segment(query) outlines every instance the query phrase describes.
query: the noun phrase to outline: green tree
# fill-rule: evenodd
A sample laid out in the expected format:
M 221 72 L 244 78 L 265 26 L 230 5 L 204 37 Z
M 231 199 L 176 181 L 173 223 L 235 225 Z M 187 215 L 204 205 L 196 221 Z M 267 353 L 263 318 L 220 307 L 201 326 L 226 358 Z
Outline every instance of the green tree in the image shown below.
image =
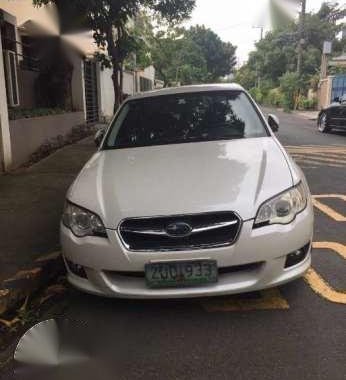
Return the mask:
M 294 72 L 286 72 L 280 79 L 280 89 L 283 96 L 283 103 L 285 110 L 291 110 L 296 108 L 298 100 L 300 86 L 299 79 L 299 75 L 296 71 Z
M 102 61 L 103 65 L 114 68 L 112 78 L 114 87 L 115 103 L 115 109 L 118 107 L 122 99 L 122 89 L 123 67 L 124 62 L 136 49 L 138 45 L 135 34 L 132 34 L 129 28 L 129 20 L 135 18 L 143 8 L 148 9 L 153 12 L 172 23 L 181 21 L 189 16 L 195 4 L 195 0 L 68 0 L 33 0 L 34 4 L 39 6 L 44 4 L 55 3 L 58 9 L 60 14 L 70 18 L 72 14 L 76 22 L 76 29 L 81 27 L 93 30 L 94 34 L 94 40 L 99 47 L 107 51 L 107 55 L 102 53 L 97 56 Z
M 178 82 L 182 84 L 191 84 L 204 82 L 207 75 L 207 68 L 205 59 L 200 47 L 196 44 L 184 34 L 184 29 L 174 29 L 164 32 L 160 32 L 155 35 L 151 48 L 151 55 L 153 64 L 157 72 L 159 79 L 163 80 L 165 86 Z
M 297 66 L 297 50 L 299 37 L 298 26 L 295 22 L 287 20 L 279 24 L 260 41 L 256 45 L 256 49 L 250 53 L 248 61 L 244 66 L 239 69 L 235 79 L 240 79 L 241 83 L 248 89 L 256 86 L 261 88 L 261 93 L 265 95 L 269 93 L 270 89 L 277 88 L 282 83 L 282 78 L 287 72 L 291 73 L 295 71 Z M 344 23 L 336 23 L 346 15 L 346 11 L 341 9 L 337 4 L 331 3 L 324 3 L 316 14 L 307 14 L 305 22 L 305 41 L 304 43 L 302 73 L 299 83 L 299 95 L 305 95 L 312 82 L 315 83 L 320 68 L 323 43 L 326 39 L 332 41 L 333 47 L 333 55 L 340 55 L 346 46 L 345 39 L 339 40 L 335 37 L 344 27 Z M 291 106 L 295 106 L 296 102 L 287 102 Z
M 183 84 L 203 83 L 219 81 L 221 77 L 231 73 L 236 62 L 235 53 L 236 48 L 232 44 L 223 42 L 213 31 L 202 26 L 198 26 L 188 29 L 178 28 L 170 29 L 156 33 L 152 40 L 151 52 L 153 64 L 157 71 L 158 77 L 164 81 L 165 85 L 169 85 L 176 82 Z
M 206 62 L 208 74 L 208 78 L 206 78 L 208 82 L 213 82 L 219 80 L 219 78 L 230 74 L 236 64 L 236 55 L 235 57 L 236 47 L 231 44 L 232 43 L 222 41 L 218 35 L 210 29 L 202 25 L 198 25 L 190 28 L 186 33 L 187 38 L 192 40 L 200 48 Z

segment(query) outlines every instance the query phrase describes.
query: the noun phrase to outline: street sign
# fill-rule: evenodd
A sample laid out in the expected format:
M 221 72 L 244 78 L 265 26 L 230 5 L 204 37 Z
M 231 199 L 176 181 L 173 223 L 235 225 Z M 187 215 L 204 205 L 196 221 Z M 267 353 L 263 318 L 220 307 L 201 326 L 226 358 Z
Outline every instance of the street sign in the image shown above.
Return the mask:
M 332 42 L 330 41 L 324 41 L 323 46 L 323 54 L 331 54 L 332 50 Z

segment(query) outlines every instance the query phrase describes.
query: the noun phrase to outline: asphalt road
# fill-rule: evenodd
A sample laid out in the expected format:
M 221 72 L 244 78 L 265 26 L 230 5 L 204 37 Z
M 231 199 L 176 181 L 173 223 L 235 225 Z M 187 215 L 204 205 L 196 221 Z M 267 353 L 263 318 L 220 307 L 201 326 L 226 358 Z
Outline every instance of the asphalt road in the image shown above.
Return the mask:
M 317 201 L 312 271 L 310 277 L 301 279 L 272 291 L 238 297 L 220 297 L 215 299 L 168 301 L 149 301 L 105 299 L 87 295 L 74 291 L 68 295 L 66 314 L 68 318 L 82 322 L 85 329 L 82 336 L 84 343 L 90 342 L 94 360 L 82 365 L 91 378 L 106 379 L 205 379 L 262 380 L 266 379 L 295 380 L 345 380 L 346 376 L 346 228 L 346 199 L 341 197 L 346 195 L 346 133 L 322 134 L 316 131 L 315 123 L 293 115 L 276 112 L 281 121 L 278 137 L 292 154 L 305 172 L 313 195 Z

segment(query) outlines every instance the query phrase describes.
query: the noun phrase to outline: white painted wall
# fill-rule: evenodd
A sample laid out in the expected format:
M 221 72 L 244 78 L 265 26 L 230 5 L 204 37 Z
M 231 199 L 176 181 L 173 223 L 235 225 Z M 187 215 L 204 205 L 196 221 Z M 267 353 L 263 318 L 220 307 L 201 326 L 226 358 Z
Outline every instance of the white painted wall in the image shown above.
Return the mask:
M 0 172 L 3 168 L 6 171 L 10 169 L 12 164 L 12 157 L 11 144 L 8 115 L 7 100 L 5 82 L 4 65 L 3 58 L 1 38 L 1 30 L 0 32 L 0 156 Z
M 103 70 L 99 69 L 99 98 L 100 112 L 101 118 L 105 118 L 107 120 L 111 119 L 113 115 L 114 103 L 114 91 L 112 77 L 112 69 L 107 68 Z M 125 70 L 123 80 L 123 90 L 124 94 L 131 95 L 135 94 L 135 84 L 134 73 L 126 71 Z
M 124 71 L 123 78 L 123 93 L 127 95 L 131 95 L 135 94 L 135 73 L 133 72 L 128 71 Z
M 10 128 L 12 152 L 12 168 L 16 168 L 29 161 L 31 155 L 43 144 L 59 135 L 64 136 L 71 132 L 73 127 L 82 124 L 84 120 L 84 112 L 72 112 L 56 115 L 52 115 L 39 117 L 19 119 L 10 121 Z
M 149 66 L 143 70 L 141 70 L 137 71 L 137 85 L 138 93 L 140 90 L 140 77 L 142 77 L 148 79 L 152 81 L 152 89 L 154 89 L 155 85 L 154 80 L 155 82 L 155 70 L 154 66 Z
M 150 65 L 152 66 L 149 66 L 143 70 L 143 72 L 142 76 L 148 79 L 151 79 L 154 83 L 155 75 L 155 70 L 154 66 Z
M 103 69 L 99 68 L 99 98 L 100 112 L 101 118 L 108 120 L 113 116 L 114 98 L 114 92 L 112 78 L 112 69 Z M 139 77 L 141 76 L 152 80 L 154 86 L 155 70 L 153 66 L 150 66 L 142 71 L 137 71 L 137 75 L 133 72 L 129 71 L 124 71 L 123 82 L 123 93 L 130 96 L 136 94 L 136 77 L 137 77 L 137 88 L 139 92 Z
M 99 67 L 99 96 L 100 114 L 101 118 L 108 120 L 112 117 L 113 113 L 114 105 L 114 92 L 112 78 L 111 79 L 112 73 L 112 69 L 105 68 L 102 71 Z

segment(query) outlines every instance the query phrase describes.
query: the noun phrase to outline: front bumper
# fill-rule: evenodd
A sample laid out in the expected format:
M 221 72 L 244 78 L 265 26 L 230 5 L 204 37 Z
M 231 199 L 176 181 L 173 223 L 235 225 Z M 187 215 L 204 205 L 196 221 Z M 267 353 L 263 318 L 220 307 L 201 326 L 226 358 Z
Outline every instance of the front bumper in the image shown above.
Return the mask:
M 253 291 L 275 286 L 288 282 L 302 276 L 310 266 L 311 260 L 310 247 L 304 260 L 289 268 L 285 268 L 286 256 L 311 242 L 313 227 L 313 214 L 311 204 L 306 209 L 298 215 L 293 222 L 287 225 L 274 225 L 253 229 L 253 220 L 244 222 L 237 241 L 231 246 L 218 248 L 186 251 L 152 252 L 137 252 L 127 251 L 121 242 L 116 231 L 108 230 L 108 239 L 95 237 L 76 238 L 65 226 L 61 225 L 61 240 L 64 258 L 84 267 L 87 278 L 80 277 L 72 273 L 67 266 L 68 274 L 68 280 L 76 287 L 87 292 L 105 296 L 131 298 L 177 298 L 232 294 Z M 144 265 L 150 261 L 157 260 L 202 259 L 216 259 L 219 268 L 229 267 L 262 262 L 260 266 L 235 272 L 220 274 L 218 283 L 209 285 L 183 288 L 151 289 L 146 287 L 144 275 L 139 277 L 123 275 L 118 272 L 144 272 Z

